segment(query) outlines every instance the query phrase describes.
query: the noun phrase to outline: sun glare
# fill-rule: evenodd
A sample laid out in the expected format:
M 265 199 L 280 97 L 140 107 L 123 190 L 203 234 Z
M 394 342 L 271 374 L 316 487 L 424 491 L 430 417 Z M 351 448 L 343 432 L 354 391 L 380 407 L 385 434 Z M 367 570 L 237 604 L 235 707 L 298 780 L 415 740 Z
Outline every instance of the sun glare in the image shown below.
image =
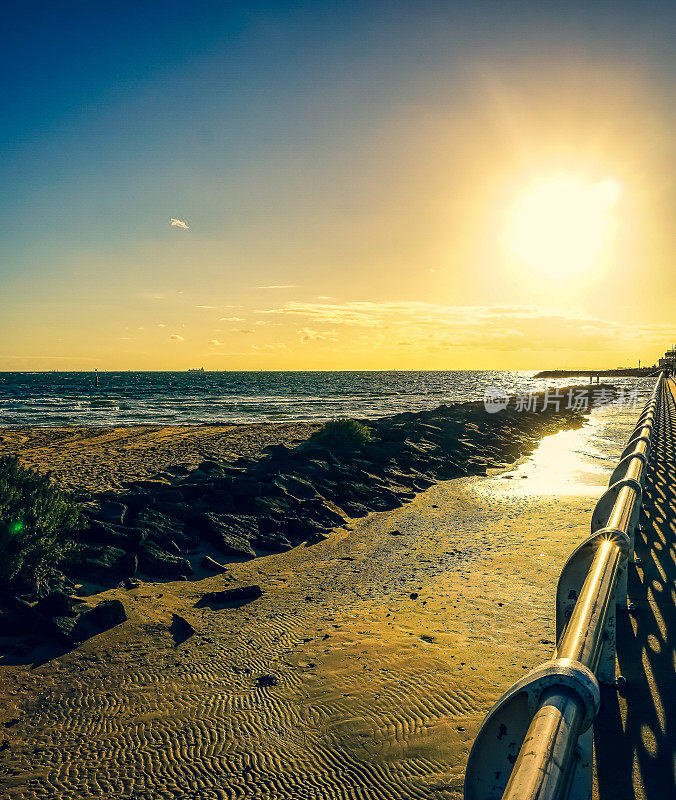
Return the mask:
M 554 276 L 564 276 L 589 270 L 598 265 L 610 242 L 613 224 L 614 208 L 621 194 L 621 184 L 612 178 L 596 182 L 578 176 L 557 175 L 530 188 L 518 202 L 514 216 L 510 224 L 510 248 L 521 262 Z

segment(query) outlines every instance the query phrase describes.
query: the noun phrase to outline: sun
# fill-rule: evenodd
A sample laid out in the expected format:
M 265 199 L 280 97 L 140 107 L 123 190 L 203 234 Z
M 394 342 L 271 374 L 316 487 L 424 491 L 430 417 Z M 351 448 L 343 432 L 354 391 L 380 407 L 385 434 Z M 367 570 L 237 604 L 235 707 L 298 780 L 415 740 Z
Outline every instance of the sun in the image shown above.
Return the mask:
M 520 262 L 554 277 L 561 277 L 590 270 L 599 265 L 609 246 L 614 225 L 614 210 L 622 192 L 621 184 L 615 178 L 596 181 L 576 175 L 558 174 L 531 186 L 517 201 L 509 226 L 508 238 L 510 249 Z

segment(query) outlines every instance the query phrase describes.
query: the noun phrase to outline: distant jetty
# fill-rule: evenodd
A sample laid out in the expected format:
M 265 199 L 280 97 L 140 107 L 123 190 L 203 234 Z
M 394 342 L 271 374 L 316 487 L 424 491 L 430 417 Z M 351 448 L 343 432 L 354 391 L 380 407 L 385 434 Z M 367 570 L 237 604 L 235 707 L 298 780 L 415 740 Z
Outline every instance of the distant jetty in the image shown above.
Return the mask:
M 619 368 L 603 370 L 546 370 L 538 373 L 533 377 L 538 378 L 598 377 L 647 377 L 651 375 L 656 371 L 657 367 L 651 366 L 652 367 L 630 368 Z

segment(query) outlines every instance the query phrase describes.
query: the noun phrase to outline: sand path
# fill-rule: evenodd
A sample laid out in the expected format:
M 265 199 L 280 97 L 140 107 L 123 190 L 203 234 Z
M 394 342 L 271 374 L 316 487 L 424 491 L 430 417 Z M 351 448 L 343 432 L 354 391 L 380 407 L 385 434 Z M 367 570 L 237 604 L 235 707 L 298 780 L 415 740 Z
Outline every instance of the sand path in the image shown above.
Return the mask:
M 238 584 L 260 583 L 264 596 L 241 607 L 221 610 L 194 607 L 202 592 L 226 586 L 224 577 L 170 584 L 143 584 L 133 591 L 111 590 L 103 595 L 123 599 L 130 621 L 34 668 L 1 666 L 2 680 L 16 706 L 7 709 L 9 747 L 0 755 L 5 795 L 14 798 L 200 798 L 417 798 L 460 799 L 466 758 L 485 712 L 514 679 L 550 656 L 554 645 L 553 602 L 555 583 L 565 556 L 588 532 L 590 514 L 636 416 L 619 414 L 603 426 L 549 436 L 532 458 L 506 475 L 446 481 L 433 487 L 402 508 L 356 520 L 319 544 L 231 566 Z M 193 624 L 196 634 L 177 646 L 168 627 L 174 611 Z M 559 469 L 551 468 L 558 452 Z

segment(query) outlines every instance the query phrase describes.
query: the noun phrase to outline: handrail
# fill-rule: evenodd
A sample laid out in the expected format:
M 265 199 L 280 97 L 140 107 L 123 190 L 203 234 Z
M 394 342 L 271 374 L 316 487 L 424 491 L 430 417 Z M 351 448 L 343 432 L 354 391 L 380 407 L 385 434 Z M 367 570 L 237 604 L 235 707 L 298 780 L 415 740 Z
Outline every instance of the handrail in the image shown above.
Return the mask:
M 470 752 L 465 778 L 464 799 L 472 800 L 590 800 L 592 788 L 593 726 L 600 700 L 598 681 L 615 683 L 615 624 L 616 606 L 627 608 L 626 590 L 627 562 L 633 559 L 634 542 L 653 431 L 664 395 L 665 372 L 661 372 L 611 479 L 608 489 L 597 503 L 592 518 L 592 534 L 571 554 L 561 573 L 557 589 L 557 643 L 553 659 L 532 670 L 507 691 L 488 714 Z

